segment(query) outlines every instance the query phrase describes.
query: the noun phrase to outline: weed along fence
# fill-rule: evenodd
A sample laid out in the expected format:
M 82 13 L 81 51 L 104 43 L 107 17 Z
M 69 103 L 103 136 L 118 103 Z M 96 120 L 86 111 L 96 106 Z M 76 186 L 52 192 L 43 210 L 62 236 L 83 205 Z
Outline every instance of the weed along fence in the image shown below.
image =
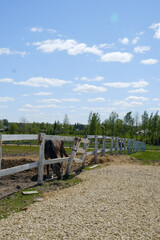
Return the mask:
M 0 179 L 5 176 L 10 175 L 37 167 L 38 169 L 38 183 L 41 184 L 43 183 L 44 166 L 49 164 L 67 162 L 66 175 L 69 175 L 71 167 L 73 162 L 82 163 L 82 168 L 85 167 L 86 162 L 86 156 L 94 155 L 95 164 L 97 163 L 98 155 L 101 152 L 104 157 L 106 152 L 113 154 L 127 154 L 134 153 L 138 151 L 145 151 L 145 143 L 136 141 L 134 140 L 115 137 L 100 136 L 94 135 L 89 135 L 85 138 L 75 137 L 62 136 L 52 135 L 47 135 L 42 133 L 38 135 L 36 134 L 32 135 L 26 134 L 28 135 L 6 135 L 0 134 Z M 21 165 L 10 168 L 5 169 L 1 169 L 2 154 L 3 152 L 2 150 L 3 142 L 16 142 L 18 141 L 36 141 L 39 145 L 39 160 L 36 162 Z M 54 159 L 44 160 L 45 140 L 63 140 L 65 143 L 69 142 L 72 147 L 71 153 L 69 157 L 59 158 Z M 79 158 L 76 155 L 82 154 Z

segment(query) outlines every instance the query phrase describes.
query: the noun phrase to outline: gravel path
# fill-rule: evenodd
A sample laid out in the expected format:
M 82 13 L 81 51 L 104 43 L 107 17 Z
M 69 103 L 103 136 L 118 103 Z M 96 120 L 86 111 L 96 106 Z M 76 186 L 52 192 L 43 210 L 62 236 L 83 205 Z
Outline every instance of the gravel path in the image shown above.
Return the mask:
M 160 240 L 160 167 L 132 165 L 113 165 L 108 167 L 83 172 L 80 176 L 84 181 L 79 184 L 67 189 L 52 193 L 46 196 L 43 202 L 38 202 L 31 206 L 27 211 L 14 214 L 6 219 L 0 220 L 0 239 L 5 240 L 46 240 L 59 240 L 63 239 L 70 240 L 78 240 L 82 239 L 87 240 L 114 240 L 118 239 L 125 240 L 146 240 L 150 239 L 155 240 Z

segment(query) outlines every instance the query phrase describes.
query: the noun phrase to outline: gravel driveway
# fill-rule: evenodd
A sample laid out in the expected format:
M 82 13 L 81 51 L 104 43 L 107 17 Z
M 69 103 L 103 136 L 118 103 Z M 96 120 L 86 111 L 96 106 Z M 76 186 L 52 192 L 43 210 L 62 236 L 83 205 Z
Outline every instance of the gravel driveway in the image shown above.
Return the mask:
M 152 166 L 131 165 L 114 165 L 81 173 L 80 177 L 85 181 L 70 188 L 51 193 L 45 196 L 43 202 L 38 202 L 29 207 L 27 211 L 14 214 L 6 219 L 0 220 L 0 239 L 5 240 L 46 240 L 59 240 L 63 239 L 70 240 L 78 240 L 82 239 L 87 240 L 114 240 L 119 239 L 128 240 L 146 240 L 151 239 L 156 240 L 160 240 L 160 167 Z

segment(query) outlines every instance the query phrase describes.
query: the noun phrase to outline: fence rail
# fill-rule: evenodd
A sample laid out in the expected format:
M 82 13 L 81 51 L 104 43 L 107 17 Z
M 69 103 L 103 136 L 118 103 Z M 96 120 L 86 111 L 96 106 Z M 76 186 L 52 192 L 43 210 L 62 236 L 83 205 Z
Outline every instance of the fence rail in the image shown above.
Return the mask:
M 94 155 L 95 164 L 98 160 L 98 154 L 101 153 L 104 157 L 106 152 L 108 152 L 112 155 L 114 152 L 116 155 L 121 154 L 127 154 L 134 153 L 138 151 L 145 151 L 145 143 L 129 139 L 114 137 L 103 136 L 93 135 L 89 135 L 85 138 L 70 137 L 66 136 L 51 135 L 47 135 L 43 134 L 33 134 L 31 135 L 27 134 L 21 135 L 17 134 L 13 135 L 7 134 L 9 135 L 0 134 L 0 178 L 7 175 L 13 174 L 34 168 L 38 166 L 38 182 L 39 184 L 43 183 L 43 178 L 44 166 L 49 164 L 56 163 L 68 162 L 66 173 L 67 176 L 70 171 L 73 161 L 82 163 L 82 167 L 85 167 L 86 156 Z M 23 141 L 30 140 L 37 140 L 39 143 L 39 161 L 14 167 L 6 169 L 1 170 L 2 150 L 2 143 L 8 141 L 19 141 L 19 140 Z M 73 142 L 72 151 L 70 157 L 51 159 L 44 161 L 44 148 L 46 140 L 62 140 L 65 142 Z M 87 152 L 88 147 L 93 148 L 93 151 Z M 81 158 L 77 158 L 76 155 L 77 153 L 81 154 Z M 83 147 L 80 146 L 83 145 Z

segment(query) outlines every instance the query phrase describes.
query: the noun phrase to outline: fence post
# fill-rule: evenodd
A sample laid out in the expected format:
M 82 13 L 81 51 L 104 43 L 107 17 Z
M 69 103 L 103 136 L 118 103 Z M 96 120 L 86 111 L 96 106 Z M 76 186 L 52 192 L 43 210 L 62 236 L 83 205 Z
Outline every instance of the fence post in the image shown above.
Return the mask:
M 121 137 L 120 144 L 120 154 L 122 154 L 122 139 Z
M 85 168 L 86 164 L 87 148 L 88 149 L 89 144 L 85 143 L 83 148 L 86 152 L 84 155 L 83 153 L 81 158 L 82 160 L 82 168 Z
M 130 140 L 128 138 L 127 145 L 127 152 L 129 155 L 130 151 Z
M 132 153 L 134 153 L 134 146 L 135 140 L 132 140 Z
M 38 184 L 42 184 L 43 183 L 43 179 L 44 165 L 44 158 L 45 142 L 45 134 L 43 133 L 42 132 L 39 136 L 39 143 L 40 145 L 39 150 L 39 154 L 38 169 Z
M 124 154 L 126 154 L 126 139 L 124 139 Z
M 99 136 L 95 135 L 95 145 L 94 158 L 95 163 L 97 164 L 97 158 L 98 144 L 98 137 Z
M 116 137 L 116 155 L 118 155 L 118 137 Z
M 103 149 L 102 156 L 105 156 L 105 152 L 106 144 L 106 136 L 104 134 L 103 139 Z
M 113 136 L 111 139 L 111 144 L 110 155 L 114 154 L 113 153 Z
M 69 175 L 72 164 L 77 152 L 77 150 L 80 144 L 80 139 L 79 138 L 75 138 L 75 142 L 73 148 L 72 147 L 72 152 L 69 158 L 67 167 L 65 175 L 67 178 L 68 176 Z
M 2 134 L 0 134 L 0 169 L 1 171 L 1 167 L 2 155 Z

